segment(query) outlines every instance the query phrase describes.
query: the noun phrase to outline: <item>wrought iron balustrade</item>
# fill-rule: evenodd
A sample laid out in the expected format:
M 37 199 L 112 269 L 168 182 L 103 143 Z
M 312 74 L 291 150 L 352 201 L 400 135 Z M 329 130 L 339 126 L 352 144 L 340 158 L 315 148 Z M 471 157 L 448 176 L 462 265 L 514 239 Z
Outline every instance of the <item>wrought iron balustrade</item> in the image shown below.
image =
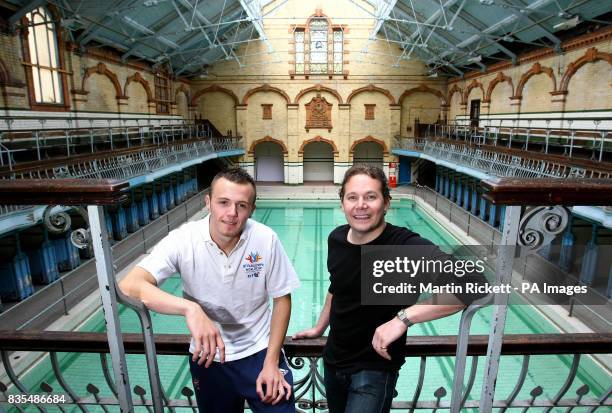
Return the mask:
M 0 384 L 0 402 L 10 405 L 8 401 L 11 394 L 30 395 L 64 396 L 65 402 L 52 406 L 64 409 L 77 406 L 83 411 L 92 406 L 103 406 L 105 411 L 119 404 L 107 359 L 109 347 L 105 333 L 37 331 L 0 331 L 0 350 L 8 381 Z M 608 354 L 612 348 L 612 333 L 606 334 L 571 334 L 505 335 L 502 346 L 502 356 L 514 356 L 520 358 L 521 368 L 511 392 L 494 401 L 494 407 L 504 410 L 509 408 L 534 409 L 561 407 L 570 410 L 576 407 L 595 409 L 602 406 L 612 406 L 612 386 L 597 397 L 585 383 L 570 394 L 581 362 L 590 354 Z M 409 337 L 406 343 L 407 364 L 417 363 L 419 374 L 412 393 L 407 400 L 394 399 L 392 409 L 397 410 L 446 410 L 450 409 L 449 390 L 442 386 L 435 389 L 432 394 L 424 394 L 428 365 L 438 357 L 455 356 L 457 336 Z M 299 411 L 321 411 L 326 409 L 325 392 L 319 367 L 325 338 L 310 340 L 293 340 L 287 337 L 284 347 L 295 376 L 294 390 Z M 44 352 L 52 367 L 53 382 L 41 380 L 38 388 L 26 388 L 21 377 L 17 376 L 9 355 L 11 351 Z M 526 376 L 534 373 L 531 367 L 537 356 L 566 355 L 569 365 L 564 383 L 558 388 L 551 389 L 542 384 L 530 389 L 524 389 Z M 104 377 L 105 389 L 92 383 L 78 383 L 86 391 L 76 392 L 74 382 L 62 371 L 62 353 L 98 353 L 99 365 L 90 365 L 92 372 Z M 473 356 L 462 400 L 464 408 L 477 408 L 479 401 L 471 394 L 480 357 L 486 355 L 488 336 L 470 336 L 467 349 L 468 355 Z M 168 356 L 187 356 L 189 335 L 157 334 L 155 340 L 158 359 Z M 196 412 L 196 407 L 191 386 L 186 386 L 172 395 L 163 392 L 165 406 L 170 409 L 189 408 Z M 144 354 L 144 343 L 141 334 L 123 334 L 125 352 L 131 354 Z M 134 406 L 152 406 L 147 383 L 138 383 L 134 385 Z M 44 413 L 49 406 L 38 402 L 37 409 Z M 527 391 L 530 396 L 521 400 L 518 395 Z M 16 409 L 25 405 L 13 404 Z
M 63 118 L 57 118 L 65 123 L 69 122 L 68 127 L 52 128 L 19 129 L 0 129 L 0 167 L 5 167 L 12 171 L 18 165 L 37 160 L 41 161 L 63 157 L 67 158 L 75 155 L 92 154 L 105 150 L 112 151 L 117 149 L 150 146 L 160 146 L 180 141 L 209 138 L 213 138 L 209 126 L 188 123 L 174 119 L 173 123 L 164 124 L 159 122 L 153 123 L 150 119 L 140 120 L 118 119 L 114 118 L 79 120 L 79 126 L 72 128 L 72 122 Z M 5 123 L 12 124 L 5 119 Z M 83 126 L 88 122 L 90 126 Z M 108 125 L 104 126 L 105 121 Z
M 612 165 L 605 163 L 599 163 L 595 165 L 591 162 L 573 159 L 564 160 L 554 156 L 527 152 L 481 144 L 475 144 L 470 142 L 445 139 L 412 138 L 407 137 L 395 137 L 393 144 L 393 149 L 414 151 L 423 153 L 442 160 L 446 160 L 457 165 L 469 167 L 497 177 L 548 178 L 587 178 L 608 179 L 612 177 Z
M 569 158 L 586 158 L 598 162 L 610 162 L 609 156 L 612 151 L 612 132 L 609 128 L 612 118 L 587 119 L 583 118 L 543 118 L 539 119 L 527 118 L 500 118 L 489 117 L 480 119 L 477 126 L 471 126 L 469 120 L 465 122 L 459 121 L 448 124 L 427 124 L 425 136 L 429 138 L 443 138 L 463 141 L 481 145 L 488 145 L 519 149 L 525 151 L 540 151 L 545 154 L 561 154 Z M 602 121 L 605 127 L 601 127 Z
M 135 148 L 122 154 L 109 153 L 104 156 L 93 156 L 77 157 L 60 164 L 23 167 L 10 171 L 0 172 L 0 179 L 53 179 L 64 178 L 87 179 L 112 179 L 127 180 L 185 162 L 223 151 L 229 151 L 242 149 L 242 140 L 239 136 L 230 138 L 212 138 L 188 141 L 178 141 L 160 147 Z M 0 205 L 0 216 L 11 214 L 17 211 L 26 210 L 32 207 L 25 205 Z

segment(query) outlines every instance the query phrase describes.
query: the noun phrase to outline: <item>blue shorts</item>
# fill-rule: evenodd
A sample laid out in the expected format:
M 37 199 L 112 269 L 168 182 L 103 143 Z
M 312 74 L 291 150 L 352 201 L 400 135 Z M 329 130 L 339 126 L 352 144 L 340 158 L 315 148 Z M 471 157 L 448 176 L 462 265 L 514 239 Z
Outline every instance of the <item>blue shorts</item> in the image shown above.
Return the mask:
M 295 413 L 295 404 L 293 390 L 289 400 L 283 398 L 276 406 L 262 402 L 256 392 L 256 381 L 263 367 L 267 348 L 250 356 L 237 360 L 223 363 L 213 362 L 210 367 L 199 366 L 189 358 L 190 367 L 198 408 L 201 413 L 227 413 L 244 412 L 245 399 L 253 412 Z M 279 367 L 285 371 L 285 380 L 293 387 L 293 378 L 283 353 L 279 361 Z

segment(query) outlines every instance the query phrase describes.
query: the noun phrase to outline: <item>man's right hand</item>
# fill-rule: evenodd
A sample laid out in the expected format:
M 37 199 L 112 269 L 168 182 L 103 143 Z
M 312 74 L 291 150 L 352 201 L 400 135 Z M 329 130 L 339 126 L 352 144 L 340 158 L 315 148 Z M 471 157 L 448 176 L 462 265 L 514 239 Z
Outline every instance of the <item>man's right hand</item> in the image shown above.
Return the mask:
M 187 326 L 195 342 L 195 349 L 192 359 L 195 363 L 196 359 L 199 366 L 205 363 L 204 367 L 208 368 L 213 362 L 218 348 L 221 363 L 225 362 L 225 346 L 219 331 L 215 324 L 208 317 L 197 303 L 194 303 L 186 310 L 185 315 Z
M 315 338 L 317 338 L 322 336 L 325 330 L 320 328 L 316 326 L 296 333 L 292 336 L 292 339 Z

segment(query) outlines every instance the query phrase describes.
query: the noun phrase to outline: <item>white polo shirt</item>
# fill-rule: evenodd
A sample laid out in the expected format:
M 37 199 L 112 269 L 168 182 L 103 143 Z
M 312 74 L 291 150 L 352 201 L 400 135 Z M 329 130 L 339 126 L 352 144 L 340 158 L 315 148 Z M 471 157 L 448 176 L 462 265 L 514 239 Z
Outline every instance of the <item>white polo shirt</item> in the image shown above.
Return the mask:
M 209 318 L 218 325 L 225 347 L 226 361 L 237 360 L 259 352 L 268 346 L 270 329 L 271 311 L 269 303 L 270 298 L 280 297 L 290 293 L 300 285 L 297 275 L 278 238 L 272 229 L 251 219 L 248 220 L 237 244 L 228 257 L 212 240 L 209 231 L 209 215 L 201 220 L 187 223 L 172 231 L 154 247 L 151 253 L 138 264 L 153 275 L 158 285 L 175 273 L 180 273 L 185 297 L 199 303 Z M 194 352 L 195 345 L 192 337 L 190 351 Z

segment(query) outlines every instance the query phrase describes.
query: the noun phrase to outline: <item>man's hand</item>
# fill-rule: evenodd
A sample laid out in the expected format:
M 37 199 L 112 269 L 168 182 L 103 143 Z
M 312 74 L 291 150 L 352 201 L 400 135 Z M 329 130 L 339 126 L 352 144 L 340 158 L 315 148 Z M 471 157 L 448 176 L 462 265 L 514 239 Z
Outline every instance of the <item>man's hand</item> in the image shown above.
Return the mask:
M 205 363 L 204 367 L 207 368 L 213 363 L 218 348 L 221 363 L 225 362 L 225 346 L 219 331 L 215 324 L 207 316 L 198 304 L 194 303 L 190 305 L 185 314 L 187 326 L 195 342 L 195 349 L 192 359 L 194 362 L 198 359 L 198 365 Z
M 388 346 L 404 334 L 407 330 L 407 326 L 400 320 L 396 316 L 393 319 L 382 325 L 377 328 L 373 337 L 372 344 L 375 351 L 382 357 L 388 360 L 392 360 L 388 352 Z
M 280 402 L 284 396 L 287 401 L 290 398 L 292 389 L 285 379 L 283 374 L 277 364 L 278 363 L 265 363 L 256 381 L 256 391 L 262 402 L 274 405 Z M 265 395 L 263 388 L 265 384 Z
M 314 338 L 317 338 L 322 336 L 324 332 L 324 329 L 322 329 L 317 326 L 295 333 L 292 337 L 292 339 Z

